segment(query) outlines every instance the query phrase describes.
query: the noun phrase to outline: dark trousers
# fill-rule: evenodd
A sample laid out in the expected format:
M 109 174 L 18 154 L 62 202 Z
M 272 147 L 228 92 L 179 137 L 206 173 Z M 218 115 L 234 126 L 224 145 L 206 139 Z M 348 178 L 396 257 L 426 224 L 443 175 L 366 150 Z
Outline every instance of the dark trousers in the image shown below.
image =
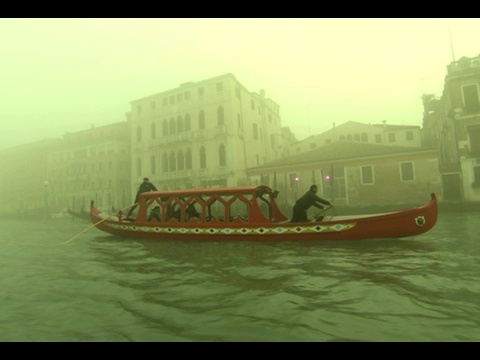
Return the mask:
M 296 204 L 295 204 L 293 208 L 293 213 L 292 217 L 291 222 L 306 222 L 308 221 L 307 212 L 304 208 Z
M 136 208 L 138 205 L 139 197 L 138 194 L 135 200 L 135 203 L 129 210 L 127 214 L 127 216 L 131 216 L 133 212 Z

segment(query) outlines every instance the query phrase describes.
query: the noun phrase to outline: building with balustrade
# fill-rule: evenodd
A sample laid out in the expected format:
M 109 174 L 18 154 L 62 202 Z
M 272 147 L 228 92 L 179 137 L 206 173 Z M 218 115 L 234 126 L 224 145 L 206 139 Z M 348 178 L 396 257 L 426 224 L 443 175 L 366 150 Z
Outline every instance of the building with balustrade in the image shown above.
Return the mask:
M 144 176 L 148 176 L 158 189 L 177 189 L 199 187 L 248 185 L 249 181 L 245 170 L 272 161 L 288 155 L 288 143 L 296 141 L 294 136 L 288 129 L 282 128 L 279 104 L 268 98 L 263 90 L 258 93 L 248 91 L 231 73 L 219 76 L 197 82 L 187 82 L 178 87 L 131 101 L 131 111 L 126 114 L 131 133 L 132 170 L 132 191 L 136 191 Z

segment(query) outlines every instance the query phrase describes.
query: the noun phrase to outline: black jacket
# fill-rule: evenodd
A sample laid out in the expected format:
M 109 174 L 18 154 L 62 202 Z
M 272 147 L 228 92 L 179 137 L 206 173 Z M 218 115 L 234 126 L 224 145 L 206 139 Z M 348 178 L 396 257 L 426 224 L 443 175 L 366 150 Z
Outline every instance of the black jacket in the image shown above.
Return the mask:
M 306 210 L 312 206 L 314 206 L 320 209 L 324 208 L 321 204 L 327 205 L 331 205 L 332 204 L 328 201 L 317 196 L 315 192 L 311 190 L 309 190 L 301 197 L 297 200 L 295 205 L 300 208 L 304 210 Z
M 136 202 L 137 202 L 141 193 L 152 191 L 157 191 L 157 189 L 152 183 L 148 182 L 149 183 L 142 182 L 140 185 L 136 195 Z

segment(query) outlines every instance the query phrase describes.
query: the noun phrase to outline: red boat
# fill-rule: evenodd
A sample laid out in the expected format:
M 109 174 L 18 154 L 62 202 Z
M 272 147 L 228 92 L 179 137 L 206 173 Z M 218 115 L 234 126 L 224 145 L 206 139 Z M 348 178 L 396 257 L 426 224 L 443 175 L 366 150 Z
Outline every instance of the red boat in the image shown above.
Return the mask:
M 266 186 L 260 186 L 215 188 L 148 192 L 140 195 L 138 206 L 138 214 L 134 218 L 126 216 L 121 211 L 111 214 L 99 211 L 92 200 L 90 213 L 91 221 L 98 229 L 108 233 L 125 237 L 161 240 L 193 240 L 252 241 L 300 241 L 333 240 L 353 240 L 383 238 L 400 238 L 418 235 L 427 232 L 437 223 L 437 198 L 432 192 L 430 202 L 421 206 L 398 211 L 377 214 L 340 216 L 325 216 L 308 222 L 292 223 L 280 210 L 276 202 L 277 192 Z

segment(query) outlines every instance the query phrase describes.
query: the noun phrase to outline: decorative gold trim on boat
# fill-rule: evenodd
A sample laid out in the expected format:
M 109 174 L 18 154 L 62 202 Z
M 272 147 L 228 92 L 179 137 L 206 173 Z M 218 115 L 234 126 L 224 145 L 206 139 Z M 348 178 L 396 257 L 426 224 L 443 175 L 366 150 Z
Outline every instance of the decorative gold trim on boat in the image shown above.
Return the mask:
M 331 232 L 339 232 L 351 229 L 357 225 L 355 223 L 324 225 L 317 224 L 310 226 L 279 227 L 231 228 L 227 227 L 223 228 L 216 228 L 212 227 L 208 228 L 193 228 L 177 227 L 141 226 L 126 224 L 106 223 L 104 224 L 117 230 L 130 231 L 141 233 L 172 234 L 177 234 L 208 235 L 212 236 L 219 235 L 247 235 L 251 234 L 258 235 L 263 235 L 300 234 L 309 234 Z

